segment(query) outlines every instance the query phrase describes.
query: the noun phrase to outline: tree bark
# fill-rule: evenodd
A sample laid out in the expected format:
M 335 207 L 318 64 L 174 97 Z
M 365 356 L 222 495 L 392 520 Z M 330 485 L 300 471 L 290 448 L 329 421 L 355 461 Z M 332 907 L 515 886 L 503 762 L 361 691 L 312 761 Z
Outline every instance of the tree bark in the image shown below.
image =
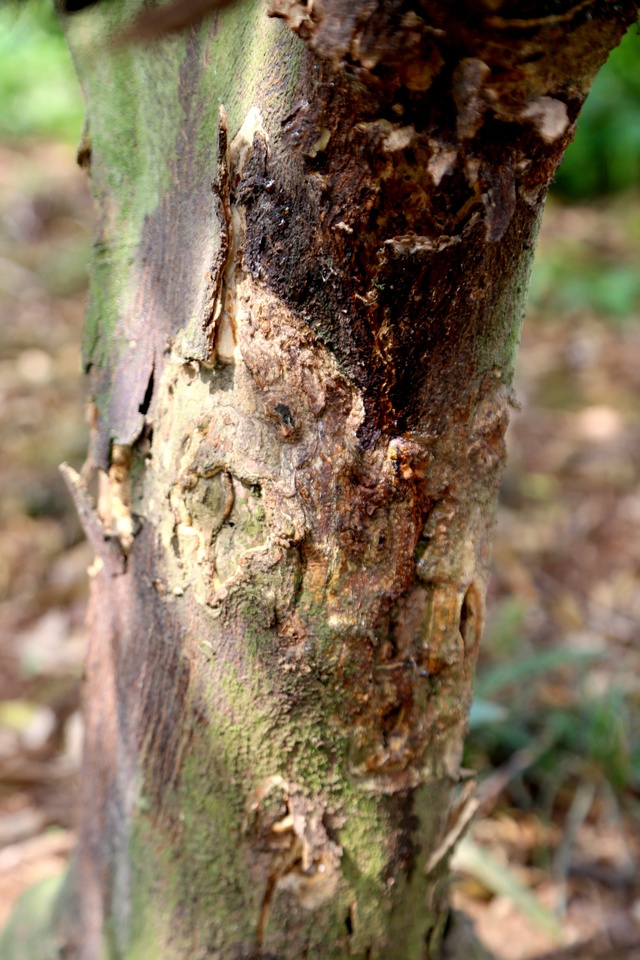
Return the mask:
M 496 500 L 504 460 L 513 368 L 535 240 L 545 195 L 595 72 L 637 13 L 636 2 L 385 0 L 270 0 L 248 0 L 171 40 L 106 52 L 104 35 L 126 28 L 132 5 L 114 1 L 67 22 L 68 35 L 87 96 L 89 134 L 83 149 L 97 204 L 95 247 L 85 350 L 95 414 L 90 467 L 82 477 L 65 471 L 97 556 L 93 565 L 85 694 L 86 737 L 79 849 L 68 886 L 78 914 L 59 929 L 67 958 L 205 959 L 438 958 L 447 924 L 447 859 L 465 814 L 461 752 L 483 619 Z M 100 485 L 95 509 L 86 485 L 92 471 Z

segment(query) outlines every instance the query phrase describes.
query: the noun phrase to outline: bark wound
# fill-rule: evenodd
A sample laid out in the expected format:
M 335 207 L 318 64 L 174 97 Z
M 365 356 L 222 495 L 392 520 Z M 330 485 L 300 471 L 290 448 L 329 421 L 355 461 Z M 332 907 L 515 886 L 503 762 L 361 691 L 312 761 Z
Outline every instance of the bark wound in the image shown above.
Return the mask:
M 267 872 L 268 878 L 257 927 L 256 947 L 262 950 L 274 894 L 278 890 L 291 892 L 307 910 L 315 910 L 334 896 L 339 880 L 339 862 L 342 852 L 339 846 L 329 838 L 323 822 L 323 811 L 314 810 L 300 788 L 293 787 L 277 774 L 260 784 L 248 800 L 244 831 L 252 838 L 252 844 L 257 853 L 253 870 L 259 883 Z

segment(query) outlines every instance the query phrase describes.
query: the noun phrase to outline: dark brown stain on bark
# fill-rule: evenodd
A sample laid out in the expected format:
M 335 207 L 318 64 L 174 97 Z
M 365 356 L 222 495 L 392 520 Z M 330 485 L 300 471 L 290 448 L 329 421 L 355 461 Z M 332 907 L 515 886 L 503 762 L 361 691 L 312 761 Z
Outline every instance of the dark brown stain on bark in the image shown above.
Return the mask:
M 258 141 L 232 199 L 246 210 L 245 265 L 298 313 L 335 354 L 344 370 L 365 393 L 367 418 L 360 435 L 367 446 L 381 434 L 410 431 L 428 415 L 432 430 L 440 430 L 453 404 L 465 408 L 464 384 L 472 396 L 484 371 L 476 363 L 477 341 L 489 334 L 505 298 L 510 264 L 533 239 L 544 194 L 573 130 L 573 124 L 595 71 L 638 10 L 635 0 L 613 4 L 593 1 L 489 5 L 479 0 L 453 5 L 431 0 L 413 4 L 398 0 L 373 5 L 367 0 L 327 0 L 307 11 L 305 4 L 272 0 L 269 12 L 292 23 L 311 51 L 305 59 L 294 111 L 282 121 L 282 137 L 267 150 Z M 220 280 L 211 225 L 220 207 L 198 155 L 199 105 L 193 95 L 202 66 L 197 32 L 189 31 L 181 82 L 184 123 L 175 151 L 174 189 L 146 224 L 140 283 L 132 307 L 121 319 L 123 341 L 135 345 L 109 360 L 108 369 L 93 370 L 93 394 L 109 393 L 109 409 L 102 413 L 94 453 L 97 464 L 106 469 L 111 438 L 131 444 L 141 432 L 145 416 L 140 412 L 154 367 L 160 372 L 168 339 L 201 309 L 204 341 Z M 203 270 L 193 270 L 194 250 Z
M 299 108 L 284 122 L 282 141 L 266 156 L 255 153 L 239 196 L 247 215 L 246 267 L 295 309 L 334 352 L 346 373 L 366 392 L 367 418 L 361 437 L 368 444 L 382 433 L 405 432 L 426 420 L 437 433 L 454 405 L 463 409 L 485 371 L 477 366 L 477 341 L 490 335 L 501 307 L 507 309 L 506 290 L 514 261 L 533 239 L 546 189 L 572 133 L 572 126 L 595 69 L 636 8 L 634 3 L 621 4 L 618 22 L 598 4 L 529 4 L 526 16 L 506 6 L 497 17 L 481 3 L 457 5 L 424 2 L 409 15 L 404 3 L 390 2 L 374 10 L 364 2 L 351 4 L 348 12 L 328 1 L 301 21 L 296 30 L 325 61 L 308 60 L 298 95 Z M 291 20 L 290 5 L 275 3 L 271 12 Z

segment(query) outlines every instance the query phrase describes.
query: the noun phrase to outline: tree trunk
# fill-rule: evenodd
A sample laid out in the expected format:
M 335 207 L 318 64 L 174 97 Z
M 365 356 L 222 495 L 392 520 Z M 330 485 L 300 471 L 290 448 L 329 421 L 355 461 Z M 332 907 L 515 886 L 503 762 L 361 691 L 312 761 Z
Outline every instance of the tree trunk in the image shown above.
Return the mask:
M 125 25 L 132 5 L 119 0 L 67 22 L 68 35 L 87 95 L 89 134 L 82 151 L 96 196 L 97 222 L 85 355 L 95 410 L 91 462 L 100 484 L 95 510 L 84 477 L 65 471 L 97 556 L 93 565 L 85 694 L 86 737 L 80 843 L 69 886 L 79 914 L 65 929 L 65 958 L 205 959 L 437 958 L 447 924 L 447 858 L 462 822 L 460 759 L 483 615 L 497 492 L 503 465 L 514 361 L 536 234 L 546 191 L 594 73 L 638 11 L 636 2 L 387 0 L 271 0 L 240 3 L 181 35 L 150 46 L 107 51 L 103 37 Z

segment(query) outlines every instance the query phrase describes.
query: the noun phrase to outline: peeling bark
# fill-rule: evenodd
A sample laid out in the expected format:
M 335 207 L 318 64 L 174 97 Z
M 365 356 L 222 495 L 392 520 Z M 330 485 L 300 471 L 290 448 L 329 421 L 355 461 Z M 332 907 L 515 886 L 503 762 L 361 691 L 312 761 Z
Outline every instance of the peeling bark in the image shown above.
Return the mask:
M 484 607 L 496 497 L 504 460 L 514 361 L 535 239 L 546 191 L 595 72 L 638 11 L 635 2 L 498 2 L 271 0 L 269 21 L 260 2 L 237 7 L 161 46 L 96 55 L 90 34 L 127 27 L 123 4 L 113 3 L 68 26 L 88 102 L 91 177 L 98 207 L 95 260 L 85 354 L 96 411 L 91 461 L 101 478 L 95 509 L 82 479 L 65 472 L 98 559 L 93 567 L 85 706 L 87 722 L 81 837 L 73 881 L 80 916 L 63 955 L 96 960 L 102 948 L 121 958 L 438 958 L 447 922 L 447 857 L 457 831 L 453 807 Z

